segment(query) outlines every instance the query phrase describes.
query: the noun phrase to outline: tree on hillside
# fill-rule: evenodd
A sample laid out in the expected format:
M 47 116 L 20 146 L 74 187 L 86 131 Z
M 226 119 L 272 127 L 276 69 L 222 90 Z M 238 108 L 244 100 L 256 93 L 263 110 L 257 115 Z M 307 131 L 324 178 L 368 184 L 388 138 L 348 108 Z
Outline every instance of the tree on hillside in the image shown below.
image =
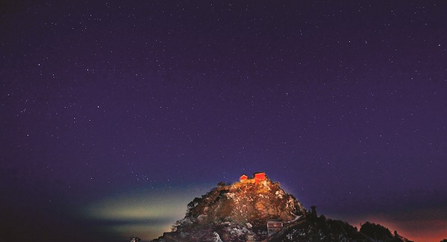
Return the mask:
M 130 242 L 138 242 L 142 240 L 138 237 L 131 237 Z

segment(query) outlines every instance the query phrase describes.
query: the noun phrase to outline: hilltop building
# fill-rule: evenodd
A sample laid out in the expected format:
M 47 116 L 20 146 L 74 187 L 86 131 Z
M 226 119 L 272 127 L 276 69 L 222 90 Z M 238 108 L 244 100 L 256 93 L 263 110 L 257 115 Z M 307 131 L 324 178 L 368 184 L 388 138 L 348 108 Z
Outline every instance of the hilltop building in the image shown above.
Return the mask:
M 265 172 L 257 172 L 253 174 L 253 178 L 249 178 L 246 174 L 242 174 L 240 177 L 240 182 L 253 182 L 257 184 L 258 183 L 267 179 Z

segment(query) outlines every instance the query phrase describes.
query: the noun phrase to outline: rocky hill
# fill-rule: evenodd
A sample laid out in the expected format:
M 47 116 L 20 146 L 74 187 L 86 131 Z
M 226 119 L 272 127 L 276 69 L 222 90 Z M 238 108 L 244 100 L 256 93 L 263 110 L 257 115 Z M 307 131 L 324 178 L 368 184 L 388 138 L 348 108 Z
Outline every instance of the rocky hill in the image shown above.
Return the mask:
M 409 241 L 396 233 L 392 234 L 389 230 L 380 225 L 365 223 L 360 230 L 342 221 L 327 219 L 323 216 L 318 217 L 314 207 L 310 211 L 306 210 L 295 197 L 281 189 L 279 183 L 273 182 L 263 173 L 255 173 L 252 179 L 242 175 L 240 181 L 230 185 L 219 183 L 217 188 L 213 188 L 211 191 L 199 198 L 197 197 L 187 205 L 187 209 L 185 217 L 174 224 L 172 232 L 168 232 L 152 242 L 227 242 L 264 241 L 268 242 L 317 241 L 327 241 L 406 242 Z

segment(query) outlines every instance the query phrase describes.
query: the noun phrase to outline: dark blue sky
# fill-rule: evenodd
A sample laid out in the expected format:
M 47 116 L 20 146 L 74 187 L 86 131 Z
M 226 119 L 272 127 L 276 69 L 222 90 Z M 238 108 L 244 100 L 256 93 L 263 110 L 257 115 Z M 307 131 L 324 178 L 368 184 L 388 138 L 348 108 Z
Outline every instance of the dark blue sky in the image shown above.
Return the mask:
M 381 223 L 416 241 L 435 241 L 447 237 L 447 181 L 445 177 L 447 162 L 447 27 L 446 3 L 442 1 L 368 1 L 339 3 L 327 1 L 244 2 L 220 1 L 3 1 L 0 5 L 0 181 L 2 224 L 6 224 L 0 236 L 28 241 L 40 238 L 54 242 L 62 236 L 68 241 L 126 241 L 132 234 L 147 240 L 157 237 L 184 214 L 187 202 L 211 189 L 218 181 L 235 182 L 242 173 L 265 171 L 272 180 L 278 181 L 308 207 L 316 204 L 319 212 L 357 225 L 368 220 Z

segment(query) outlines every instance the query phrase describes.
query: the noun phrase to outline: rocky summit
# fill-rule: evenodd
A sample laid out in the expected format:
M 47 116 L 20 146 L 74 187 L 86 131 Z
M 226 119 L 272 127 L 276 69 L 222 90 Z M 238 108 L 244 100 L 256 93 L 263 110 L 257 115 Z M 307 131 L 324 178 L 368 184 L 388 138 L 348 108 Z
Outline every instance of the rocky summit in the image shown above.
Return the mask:
M 406 242 L 410 241 L 394 232 L 393 234 L 383 226 L 371 223 L 365 223 L 360 230 L 342 221 L 328 219 L 324 216 L 318 216 L 314 206 L 310 210 L 306 210 L 300 202 L 292 195 L 280 188 L 280 183 L 271 181 L 264 172 L 257 172 L 250 178 L 245 174 L 240 177 L 240 181 L 232 184 L 219 183 L 217 187 L 201 197 L 196 197 L 188 204 L 185 217 L 174 224 L 171 232 L 167 232 L 153 242 L 247 242 L 263 241 L 267 242 L 318 241 L 332 241 L 399 242 Z

